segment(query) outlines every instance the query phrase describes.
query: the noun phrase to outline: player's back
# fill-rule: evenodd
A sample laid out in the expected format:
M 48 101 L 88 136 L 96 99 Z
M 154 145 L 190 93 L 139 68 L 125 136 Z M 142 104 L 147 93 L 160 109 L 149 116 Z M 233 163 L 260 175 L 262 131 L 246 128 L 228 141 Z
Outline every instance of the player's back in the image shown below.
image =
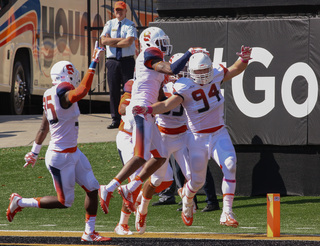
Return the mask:
M 152 53 L 158 48 L 152 47 L 153 48 L 148 48 L 140 52 L 136 60 L 135 73 L 135 81 L 132 88 L 132 97 L 130 105 L 134 106 L 135 105 L 147 106 L 152 104 L 158 101 L 158 97 L 161 84 L 164 79 L 164 74 L 160 73 L 156 71 L 151 68 L 147 68 L 145 64 L 146 63 L 145 59 L 145 55 L 148 56 L 148 55 L 152 56 Z
M 77 146 L 78 132 L 79 127 L 78 118 L 80 114 L 80 111 L 77 103 L 73 103 L 69 108 L 65 109 L 61 107 L 59 98 L 58 93 L 59 90 L 63 89 L 65 90 L 70 84 L 65 82 L 51 88 L 47 90 L 44 94 L 44 109 L 47 119 L 49 123 L 51 138 L 49 145 L 49 149 L 54 150 L 60 151 Z

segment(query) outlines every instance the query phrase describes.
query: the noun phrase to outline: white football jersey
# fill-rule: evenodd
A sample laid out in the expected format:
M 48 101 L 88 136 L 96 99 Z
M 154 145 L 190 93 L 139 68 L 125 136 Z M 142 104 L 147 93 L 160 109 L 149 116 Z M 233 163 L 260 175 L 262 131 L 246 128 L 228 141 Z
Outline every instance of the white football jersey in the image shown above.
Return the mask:
M 65 82 L 52 87 L 45 92 L 43 99 L 43 106 L 47 119 L 49 123 L 51 138 L 48 149 L 60 151 L 77 146 L 78 132 L 79 127 L 78 118 L 80 114 L 80 111 L 77 103 L 73 103 L 68 109 L 63 109 L 60 104 L 58 93 L 63 90 L 65 91 L 73 88 L 70 83 Z
M 182 105 L 179 105 L 179 106 L 172 110 L 168 112 L 161 114 L 157 114 L 156 117 L 156 124 L 162 127 L 167 128 L 177 128 L 187 124 L 187 118 L 184 109 Z M 173 95 L 174 90 L 173 89 L 173 85 L 174 85 L 171 81 L 163 86 L 163 90 L 167 98 L 168 98 Z
M 146 65 L 151 65 L 147 62 L 155 58 L 161 58 L 163 61 L 163 53 L 159 49 L 155 47 L 151 47 L 141 51 L 136 60 L 135 71 L 135 81 L 132 87 L 132 96 L 130 104 L 131 108 L 136 105 L 144 106 L 148 106 L 158 101 L 159 92 L 161 84 L 164 79 L 164 74 L 158 72 L 152 69 L 147 67 Z
M 213 81 L 209 83 L 204 85 L 197 84 L 190 78 L 181 78 L 174 83 L 175 94 L 181 95 L 184 99 L 182 104 L 186 111 L 188 119 L 188 125 L 191 131 L 194 132 L 205 131 L 205 130 L 224 125 L 224 121 L 223 117 L 224 113 L 224 98 L 220 90 L 220 86 L 225 74 L 224 73 L 224 68 L 220 67 L 218 69 L 214 68 L 214 76 Z

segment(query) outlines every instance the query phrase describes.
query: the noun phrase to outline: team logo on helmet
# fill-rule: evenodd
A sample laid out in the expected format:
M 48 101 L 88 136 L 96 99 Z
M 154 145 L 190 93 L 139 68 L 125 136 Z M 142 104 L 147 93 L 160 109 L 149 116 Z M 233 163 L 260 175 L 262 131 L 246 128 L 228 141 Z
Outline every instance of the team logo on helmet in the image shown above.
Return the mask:
M 150 31 L 146 31 L 145 33 L 144 31 L 144 41 L 148 42 L 149 40 L 150 42 L 151 36 L 151 32 Z

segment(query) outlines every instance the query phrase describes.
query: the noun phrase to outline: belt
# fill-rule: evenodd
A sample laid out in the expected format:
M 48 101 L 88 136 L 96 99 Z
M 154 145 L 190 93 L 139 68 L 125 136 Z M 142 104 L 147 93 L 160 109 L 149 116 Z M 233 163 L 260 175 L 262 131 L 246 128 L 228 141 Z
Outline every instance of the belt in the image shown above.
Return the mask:
M 132 59 L 135 57 L 133 56 L 128 56 L 120 58 L 119 62 L 121 60 Z M 116 60 L 118 60 L 114 57 L 111 57 L 109 58 L 106 59 Z

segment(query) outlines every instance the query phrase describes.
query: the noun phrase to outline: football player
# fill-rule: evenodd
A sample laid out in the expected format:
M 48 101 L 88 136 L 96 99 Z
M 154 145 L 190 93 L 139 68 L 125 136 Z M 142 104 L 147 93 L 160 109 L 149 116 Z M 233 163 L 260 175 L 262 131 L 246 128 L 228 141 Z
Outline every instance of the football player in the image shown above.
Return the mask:
M 133 115 L 144 115 L 164 113 L 182 104 L 185 109 L 187 114 L 190 132 L 187 137 L 187 145 L 190 150 L 191 179 L 187 182 L 179 193 L 183 198 L 182 220 L 188 226 L 192 225 L 193 221 L 193 198 L 196 193 L 203 185 L 205 181 L 208 159 L 212 157 L 220 167 L 224 175 L 222 183 L 223 201 L 223 211 L 220 218 L 220 224 L 233 227 L 237 227 L 238 223 L 234 216 L 232 209 L 233 202 L 236 185 L 236 154 L 228 132 L 225 126 L 223 115 L 224 111 L 224 99 L 220 89 L 222 83 L 231 79 L 245 70 L 251 57 L 252 48 L 241 46 L 241 52 L 236 54 L 240 57 L 232 66 L 225 68 L 221 64 L 219 68 L 213 68 L 212 62 L 208 55 L 203 53 L 199 53 L 192 55 L 189 61 L 189 68 L 190 78 L 181 78 L 174 84 L 175 94 L 164 101 L 155 103 L 151 106 L 141 105 L 136 105 L 133 109 Z
M 131 98 L 131 92 L 134 81 L 133 79 L 127 82 L 124 87 L 124 93 L 121 98 L 119 106 L 119 114 L 122 115 L 122 119 L 120 123 L 119 130 L 116 138 L 116 142 L 119 154 L 124 166 L 134 155 L 133 151 L 134 147 L 132 143 L 132 125 L 130 121 L 126 117 L 126 107 L 130 104 Z M 131 213 L 123 203 L 119 222 L 116 227 L 114 231 L 119 235 L 130 235 L 134 234 L 129 229 L 128 223 Z M 167 188 L 172 184 L 173 180 L 173 175 L 172 171 L 171 166 L 168 166 L 165 175 L 164 181 L 156 188 L 155 192 L 157 193 Z M 135 207 L 137 207 L 141 204 L 146 210 L 150 200 L 140 192 L 141 187 L 137 187 L 139 188 L 134 191 L 133 196 L 136 197 L 138 193 L 139 195 L 136 201 Z M 141 216 L 138 212 L 136 216 L 139 216 L 138 223 L 144 225 L 137 227 L 137 221 L 136 224 L 136 229 L 140 234 L 144 233 L 146 227 L 145 224 L 145 220 L 146 214 Z M 131 174 L 128 180 L 132 180 L 137 176 L 143 167 L 139 167 L 132 175 Z M 144 190 L 148 191 L 152 186 L 149 178 L 144 185 Z M 151 190 L 154 191 L 153 187 Z
M 159 91 L 161 85 L 165 74 L 173 75 L 179 73 L 183 68 L 190 57 L 194 53 L 203 51 L 199 48 L 190 48 L 179 60 L 172 64 L 164 61 L 164 56 L 170 54 L 172 47 L 170 40 L 163 30 L 157 27 L 149 27 L 142 32 L 139 38 L 141 51 L 136 60 L 135 73 L 135 81 L 132 88 L 132 96 L 131 101 L 126 110 L 126 115 L 133 123 L 133 133 L 134 155 L 115 177 L 108 185 L 101 185 L 99 191 L 100 201 L 104 211 L 108 211 L 109 201 L 113 192 L 117 187 L 127 207 L 131 211 L 135 211 L 135 199 L 132 194 L 143 182 L 165 162 L 167 154 L 165 148 L 162 143 L 160 133 L 157 127 L 154 123 L 154 117 L 150 115 L 146 116 L 142 115 L 132 115 L 132 108 L 136 105 L 148 106 L 158 101 Z M 137 177 L 127 185 L 120 186 L 120 184 L 142 165 L 145 165 Z M 151 152 L 153 158 L 149 158 Z
M 105 49 L 98 47 L 98 41 L 96 43 L 91 63 L 88 70 L 79 85 L 79 72 L 70 61 L 61 61 L 54 64 L 50 72 L 53 86 L 49 89 L 45 91 L 43 98 L 43 107 L 44 111 L 41 125 L 34 142 L 31 151 L 25 155 L 25 163 L 24 167 L 30 166 L 34 167 L 42 145 L 42 144 L 50 130 L 51 138 L 45 157 L 46 166 L 52 177 L 57 196 L 47 196 L 35 198 L 24 198 L 14 192 L 10 198 L 10 202 L 6 214 L 8 221 L 12 221 L 16 213 L 27 207 L 33 207 L 45 209 L 61 208 L 70 208 L 74 201 L 74 186 L 76 182 L 83 188 L 86 193 L 85 202 L 86 217 L 85 230 L 80 241 L 109 241 L 112 239 L 101 236 L 95 230 L 95 224 L 97 212 L 99 183 L 94 175 L 90 164 L 87 158 L 80 150 L 77 146 L 79 124 L 78 119 L 80 112 L 77 102 L 83 98 L 90 90 L 100 53 Z
M 188 180 L 188 175 L 190 175 L 190 171 L 187 164 L 188 160 L 188 151 L 186 147 L 186 140 L 185 138 L 187 130 L 187 119 L 182 105 L 180 105 L 176 108 L 163 114 L 159 114 L 155 115 L 156 123 L 160 132 L 162 143 L 167 148 L 167 157 L 165 163 L 156 171 L 151 175 L 151 179 L 144 184 L 143 194 L 143 198 L 140 206 L 137 207 L 135 226 L 137 231 L 142 235 L 146 229 L 146 219 L 149 203 L 154 193 L 158 193 L 159 187 L 158 187 L 162 180 L 168 180 L 168 174 L 173 178 L 173 173 L 168 173 L 168 168 L 172 170 L 169 164 L 169 158 L 173 153 L 173 156 L 178 163 L 186 179 Z M 188 77 L 187 68 L 187 62 L 185 66 L 177 75 L 168 76 L 168 81 L 164 82 L 162 87 L 163 93 L 161 100 L 164 100 L 173 94 L 173 84 L 179 77 Z M 183 53 L 177 53 L 172 56 L 168 62 L 172 64 L 184 55 Z M 156 190 L 152 188 L 156 186 Z

